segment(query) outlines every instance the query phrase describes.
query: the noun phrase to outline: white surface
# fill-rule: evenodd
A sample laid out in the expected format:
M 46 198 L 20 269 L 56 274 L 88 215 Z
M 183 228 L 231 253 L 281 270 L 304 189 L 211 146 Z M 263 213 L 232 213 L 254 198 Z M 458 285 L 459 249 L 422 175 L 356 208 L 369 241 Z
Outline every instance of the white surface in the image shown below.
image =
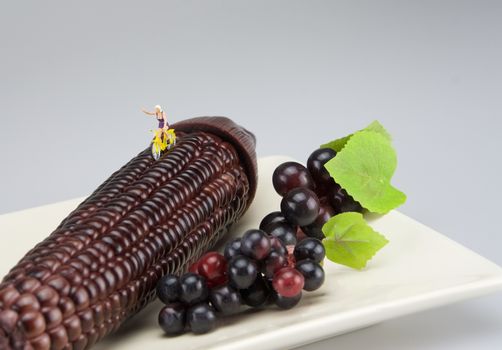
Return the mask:
M 130 321 L 117 333 L 98 343 L 95 349 L 195 349 L 241 350 L 272 349 L 284 349 L 308 343 L 403 315 L 478 296 L 502 289 L 502 269 L 495 264 L 476 254 L 438 233 L 398 212 L 393 212 L 385 216 L 371 219 L 372 226 L 386 235 L 390 242 L 374 259 L 366 271 L 356 271 L 326 262 L 326 283 L 318 292 L 306 293 L 299 306 L 289 311 L 267 310 L 249 312 L 226 320 L 215 332 L 201 336 L 186 335 L 169 339 L 164 338 L 155 321 L 161 304 L 154 303 Z M 7 232 L 16 239 L 0 247 L 0 274 L 4 274 L 31 246 L 43 238 L 79 203 L 79 199 L 0 216 L 0 232 Z M 280 198 L 275 194 L 270 181 L 262 180 L 259 186 L 256 199 L 244 218 L 232 229 L 233 234 L 239 235 L 247 228 L 256 227 L 265 214 L 278 208 Z M 261 179 L 270 179 L 274 167 L 286 159 L 281 157 L 260 158 L 259 169 Z

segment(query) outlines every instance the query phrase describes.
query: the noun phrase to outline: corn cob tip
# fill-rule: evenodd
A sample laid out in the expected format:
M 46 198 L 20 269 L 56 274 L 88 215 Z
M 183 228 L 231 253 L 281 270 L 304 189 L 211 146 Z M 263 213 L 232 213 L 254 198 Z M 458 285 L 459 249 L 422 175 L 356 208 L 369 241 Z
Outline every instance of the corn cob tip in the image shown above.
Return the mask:
M 257 160 L 255 148 L 256 146 L 256 139 L 255 135 L 229 118 L 221 116 L 206 116 L 187 119 L 176 123 L 172 126 L 175 130 L 184 131 L 189 131 L 198 130 L 214 134 L 231 143 L 236 149 L 245 167 L 250 185 L 248 207 L 253 199 L 256 191 L 257 183 Z

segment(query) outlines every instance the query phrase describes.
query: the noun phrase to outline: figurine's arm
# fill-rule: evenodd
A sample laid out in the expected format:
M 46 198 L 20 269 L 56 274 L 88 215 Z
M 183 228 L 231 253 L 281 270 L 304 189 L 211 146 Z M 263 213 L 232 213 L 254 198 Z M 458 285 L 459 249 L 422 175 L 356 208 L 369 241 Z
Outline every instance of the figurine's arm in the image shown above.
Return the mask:
M 146 114 L 151 116 L 155 116 L 155 113 L 154 112 L 150 112 L 143 108 L 142 107 L 142 112 Z

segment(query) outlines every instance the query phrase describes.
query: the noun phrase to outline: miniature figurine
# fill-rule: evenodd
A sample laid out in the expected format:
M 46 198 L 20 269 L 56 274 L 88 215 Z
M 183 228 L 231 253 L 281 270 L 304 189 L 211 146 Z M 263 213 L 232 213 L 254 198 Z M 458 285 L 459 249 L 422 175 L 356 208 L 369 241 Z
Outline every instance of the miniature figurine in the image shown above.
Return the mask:
M 155 116 L 158 122 L 158 128 L 153 131 L 154 135 L 152 142 L 152 155 L 156 161 L 160 158 L 162 151 L 170 149 L 176 142 L 176 135 L 174 129 L 171 129 L 167 121 L 166 115 L 160 105 L 155 105 L 155 112 L 150 112 L 143 108 L 142 111 L 146 114 L 151 116 Z
M 142 111 L 146 114 L 151 116 L 155 116 L 158 122 L 158 128 L 160 129 L 169 128 L 169 124 L 167 122 L 165 113 L 160 105 L 156 105 L 154 108 L 154 112 L 150 112 L 143 108 Z

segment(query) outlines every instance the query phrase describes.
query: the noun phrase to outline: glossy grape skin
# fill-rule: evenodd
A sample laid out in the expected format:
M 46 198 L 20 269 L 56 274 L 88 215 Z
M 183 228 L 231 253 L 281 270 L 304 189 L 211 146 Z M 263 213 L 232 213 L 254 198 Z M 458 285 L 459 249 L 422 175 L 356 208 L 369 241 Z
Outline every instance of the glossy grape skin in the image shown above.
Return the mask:
M 307 291 L 312 291 L 316 290 L 321 287 L 324 282 L 325 278 L 325 274 L 323 268 L 317 263 L 311 260 L 307 259 L 298 262 L 295 267 L 304 277 L 305 282 L 303 289 Z
M 357 212 L 361 213 L 363 212 L 363 208 L 360 203 L 352 199 L 352 197 L 350 197 L 351 200 L 346 202 L 342 204 L 339 208 L 340 213 L 349 212 Z
M 295 245 L 297 241 L 296 234 L 296 228 L 290 224 L 286 223 L 278 223 L 267 226 L 267 233 L 273 237 L 277 238 L 285 245 Z
M 242 255 L 238 255 L 231 259 L 228 264 L 228 268 L 227 275 L 228 273 L 229 282 L 232 286 L 238 289 L 245 289 L 253 284 L 257 276 L 258 270 L 256 263 L 251 259 L 247 257 Z
M 336 156 L 336 151 L 328 148 L 321 148 L 314 151 L 309 157 L 307 161 L 307 168 L 317 186 L 321 187 L 325 186 L 330 183 L 332 179 L 329 173 L 323 165 Z
M 209 298 L 211 302 L 215 309 L 223 315 L 231 315 L 239 312 L 241 308 L 242 302 L 240 293 L 235 289 L 228 284 L 211 289 Z
M 275 211 L 266 215 L 261 221 L 259 227 L 260 230 L 267 231 L 267 227 L 270 225 L 278 223 L 287 223 L 286 219 L 280 211 Z
M 320 206 L 320 202 L 317 196 L 313 191 L 306 188 L 295 188 L 287 193 L 283 198 L 281 202 L 281 211 L 289 223 L 294 224 L 292 225 L 306 226 L 314 222 L 318 215 Z
M 212 331 L 216 326 L 216 316 L 214 310 L 211 306 L 206 303 L 201 303 L 192 306 L 188 309 L 187 314 L 187 322 L 192 332 L 196 334 L 202 334 Z
M 261 230 L 252 229 L 245 232 L 241 239 L 241 250 L 242 254 L 247 256 L 255 260 L 259 261 L 267 257 L 270 252 L 271 248 L 271 243 L 267 233 Z
M 183 304 L 178 302 L 170 304 L 162 308 L 158 316 L 158 322 L 160 326 L 166 335 L 177 335 L 183 333 L 185 329 L 186 321 L 186 309 Z
M 335 210 L 331 206 L 327 204 L 321 204 L 318 215 L 314 222 L 309 225 L 302 227 L 303 232 L 308 236 L 321 240 L 326 237 L 322 231 L 323 226 L 330 218 L 336 214 Z
M 181 287 L 179 279 L 177 276 L 170 274 L 161 278 L 157 284 L 156 290 L 158 298 L 165 304 L 169 304 L 170 303 L 178 300 L 180 296 L 181 292 Z
M 187 304 L 195 304 L 203 301 L 207 299 L 209 292 L 206 281 L 204 277 L 194 273 L 188 273 L 181 276 L 180 281 L 181 290 L 180 297 L 181 301 Z
M 285 310 L 290 309 L 297 305 L 300 301 L 302 297 L 302 293 L 301 290 L 298 294 L 292 297 L 285 297 L 276 293 L 275 299 L 274 301 L 276 305 L 280 308 Z
M 240 255 L 242 254 L 240 249 L 241 247 L 241 238 L 237 238 L 225 244 L 224 253 L 224 257 L 225 257 L 227 261 L 229 261 L 235 256 Z
M 198 273 L 199 260 L 198 262 L 198 260 L 194 262 L 189 266 L 188 271 L 188 272 L 193 273 Z
M 258 276 L 253 284 L 249 288 L 241 290 L 240 291 L 241 296 L 244 303 L 249 306 L 254 307 L 260 307 L 266 304 L 269 299 L 270 295 L 270 288 L 265 280 L 260 276 Z
M 224 284 L 227 280 L 226 272 L 227 268 L 227 262 L 224 256 L 216 252 L 208 252 L 202 256 L 199 260 L 197 268 L 197 272 L 206 279 L 207 284 L 209 288 L 212 288 Z
M 272 177 L 272 180 L 274 188 L 279 195 L 284 196 L 288 192 L 293 189 L 299 187 L 305 188 L 314 189 L 315 185 L 313 180 L 310 175 L 306 167 L 299 163 L 290 161 L 280 164 L 275 170 Z
M 329 202 L 332 207 L 337 213 L 348 212 L 362 212 L 363 209 L 359 202 L 355 201 L 345 190 L 335 183 L 330 190 L 327 196 Z
M 284 267 L 288 265 L 288 260 L 285 254 L 281 254 L 276 251 L 272 251 L 265 261 L 262 267 L 262 272 L 267 278 L 271 279 L 277 271 Z
M 287 297 L 292 297 L 300 293 L 304 286 L 304 278 L 302 274 L 294 268 L 290 267 L 284 267 L 274 274 L 272 282 L 273 287 L 277 294 Z
M 301 241 L 295 246 L 294 251 L 294 255 L 297 262 L 307 259 L 313 260 L 315 262 L 320 263 L 324 259 L 325 255 L 325 249 L 321 241 L 317 239 L 309 237 Z
M 274 252 L 276 252 L 282 255 L 286 255 L 287 253 L 286 244 L 281 240 L 278 237 L 271 235 L 269 239 L 270 239 L 271 245 L 271 253 Z

